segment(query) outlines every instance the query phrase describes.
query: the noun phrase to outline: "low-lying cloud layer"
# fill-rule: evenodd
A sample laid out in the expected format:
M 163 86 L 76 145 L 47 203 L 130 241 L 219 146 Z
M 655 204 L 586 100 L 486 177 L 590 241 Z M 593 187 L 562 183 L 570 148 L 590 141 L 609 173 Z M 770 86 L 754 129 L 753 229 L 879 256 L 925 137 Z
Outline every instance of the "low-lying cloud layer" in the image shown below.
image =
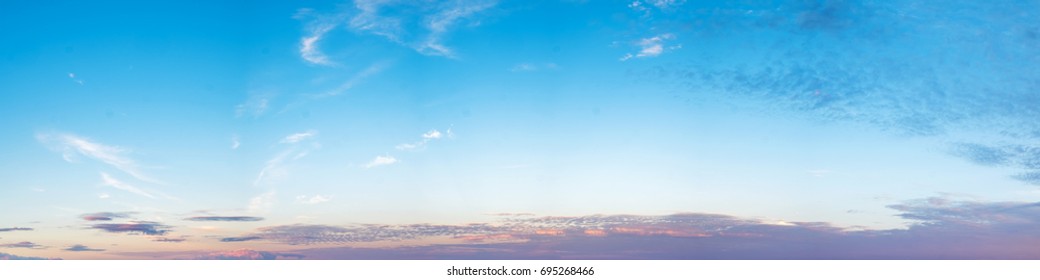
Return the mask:
M 199 216 L 195 217 L 186 218 L 185 220 L 192 221 L 211 221 L 234 222 L 243 222 L 262 221 L 263 219 L 262 217 L 240 216 Z
M 905 229 L 883 230 L 855 230 L 818 222 L 770 222 L 723 215 L 690 213 L 660 216 L 628 215 L 565 217 L 509 218 L 493 224 L 445 225 L 414 224 L 410 225 L 383 225 L 371 224 L 348 226 L 313 225 L 290 225 L 261 228 L 247 237 L 225 238 L 228 242 L 263 240 L 305 247 L 296 252 L 318 259 L 593 259 L 1031 259 L 1040 258 L 1040 235 L 1040 203 L 957 201 L 941 198 L 929 198 L 889 206 L 912 223 Z M 351 244 L 375 242 L 396 242 L 412 240 L 429 245 L 359 249 Z M 330 247 L 339 244 L 345 247 Z

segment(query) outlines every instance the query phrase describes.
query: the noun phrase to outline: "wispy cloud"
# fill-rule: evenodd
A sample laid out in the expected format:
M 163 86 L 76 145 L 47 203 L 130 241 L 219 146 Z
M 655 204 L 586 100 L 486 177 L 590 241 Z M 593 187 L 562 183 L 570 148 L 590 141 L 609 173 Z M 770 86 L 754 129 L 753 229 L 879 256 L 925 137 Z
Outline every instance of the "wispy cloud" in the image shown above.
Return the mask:
M 634 58 L 656 57 L 668 50 L 673 50 L 681 48 L 681 45 L 674 45 L 666 46 L 665 43 L 675 38 L 675 36 L 671 34 L 664 34 L 656 36 L 642 39 L 636 44 L 641 49 L 634 55 L 630 53 L 623 56 L 620 60 L 625 61 Z
M 558 65 L 554 63 L 531 63 L 526 62 L 520 63 L 515 65 L 509 69 L 512 72 L 532 72 L 542 70 L 553 70 L 558 68 Z
M 12 227 L 10 228 L 0 228 L 0 232 L 21 231 L 30 231 L 34 230 L 32 228 L 16 227 Z
M 69 72 L 68 75 L 69 78 L 74 82 L 80 85 L 84 85 L 84 80 L 80 79 L 78 79 L 76 74 L 71 72 Z
M 397 163 L 398 161 L 397 159 L 391 156 L 387 155 L 388 156 L 377 156 L 372 160 L 364 165 L 365 168 L 371 168 L 381 166 L 389 165 Z
M 195 257 L 198 260 L 265 260 L 288 259 L 301 259 L 305 256 L 297 254 L 287 254 L 264 251 L 258 251 L 246 249 L 239 249 L 239 250 L 216 252 L 206 254 Z
M 223 242 L 243 242 L 262 239 L 261 237 L 253 236 L 248 236 L 246 237 L 232 237 L 222 238 L 218 241 Z
M 327 202 L 331 200 L 331 197 L 328 197 L 320 195 L 316 195 L 309 197 L 305 195 L 301 195 L 296 197 L 296 201 L 297 203 L 306 204 L 312 204 L 310 205 L 317 204 Z
M 270 93 L 251 93 L 246 101 L 235 106 L 235 117 L 241 117 L 250 115 L 257 118 L 267 112 L 273 99 L 274 99 L 275 95 Z
M 259 186 L 266 183 L 269 184 L 289 175 L 285 165 L 291 162 L 302 159 L 308 155 L 313 151 L 321 147 L 320 143 L 313 139 L 319 133 L 315 130 L 308 130 L 308 131 L 292 134 L 285 137 L 279 142 L 283 144 L 288 144 L 287 147 L 266 162 L 264 166 L 258 173 L 256 178 L 253 183 L 254 186 Z M 300 144 L 306 141 L 310 142 L 309 145 Z
M 286 143 L 291 144 L 300 142 L 306 140 L 315 136 L 318 132 L 315 130 L 308 130 L 308 131 L 297 133 L 292 134 L 287 136 L 280 141 L 280 143 Z
M 272 190 L 258 195 L 250 199 L 247 208 L 249 212 L 255 213 L 264 212 L 270 209 L 274 204 L 276 198 L 275 195 L 275 191 Z
M 140 167 L 137 162 L 128 156 L 130 152 L 126 149 L 94 142 L 86 138 L 70 134 L 51 134 L 41 133 L 36 135 L 37 140 L 46 144 L 55 144 L 55 147 L 63 153 L 63 157 L 66 161 L 73 162 L 77 154 L 96 160 L 111 166 L 139 180 L 152 183 L 162 183 L 141 172 Z
M 361 71 L 351 76 L 337 87 L 322 94 L 314 95 L 313 98 L 318 99 L 340 95 L 352 89 L 365 81 L 371 77 L 385 70 L 390 66 L 390 62 L 375 62 Z
M 261 221 L 265 219 L 261 217 L 245 216 L 197 216 L 195 217 L 186 218 L 185 220 L 190 221 L 211 221 L 234 222 L 246 222 Z
M 486 9 L 493 7 L 496 3 L 492 1 L 474 1 L 448 6 L 438 12 L 425 18 L 425 25 L 430 32 L 428 36 L 418 44 L 415 48 L 417 52 L 427 55 L 434 55 L 450 57 L 455 57 L 454 51 L 446 46 L 442 42 L 445 34 L 462 20 Z
M 35 249 L 41 249 L 46 248 L 46 247 L 39 245 L 32 242 L 24 241 L 24 242 L 1 244 L 0 243 L 0 247 L 5 248 L 14 248 Z
M 400 144 L 394 147 L 398 150 L 406 151 L 411 150 L 417 150 L 425 148 L 427 144 L 431 141 L 438 140 L 444 138 L 451 138 L 455 136 L 451 129 L 449 129 L 443 133 L 438 130 L 434 129 L 421 135 L 421 139 L 417 142 Z
M 77 244 L 64 249 L 61 249 L 65 251 L 80 252 L 96 252 L 105 251 L 105 249 L 95 249 L 84 245 Z
M 178 243 L 186 241 L 186 239 L 184 238 L 172 238 L 160 237 L 158 238 L 153 238 L 152 241 L 155 242 L 161 242 L 174 243 Z
M 300 39 L 300 43 L 299 50 L 301 58 L 309 63 L 317 65 L 331 65 L 333 64 L 326 55 L 319 50 L 317 44 L 322 38 L 327 33 L 337 26 L 336 24 L 331 22 L 323 22 L 319 23 L 312 23 L 308 31 L 309 34 Z
M 90 213 L 81 215 L 80 218 L 89 221 L 110 221 L 116 219 L 130 218 L 130 215 L 134 214 L 134 212 L 99 212 L 97 213 Z
M 479 21 L 476 17 L 481 12 L 495 6 L 495 1 L 463 1 L 429 2 L 367 0 L 355 0 L 353 5 L 356 10 L 351 13 L 323 17 L 319 17 L 314 21 L 324 21 L 330 18 L 342 17 L 346 18 L 346 26 L 354 32 L 362 34 L 370 34 L 383 37 L 390 41 L 413 49 L 420 54 L 434 56 L 456 57 L 456 53 L 444 43 L 444 38 L 460 25 L 473 26 L 479 25 Z
M 1025 171 L 1022 173 L 1013 175 L 1012 178 L 1035 185 L 1040 185 L 1040 146 L 1012 144 L 996 145 L 989 145 L 977 143 L 958 143 L 953 145 L 951 153 L 956 156 L 962 157 L 976 164 L 987 166 L 997 166 L 1012 167 Z
M 129 184 L 123 182 L 114 178 L 107 173 L 101 172 L 100 174 L 102 178 L 102 185 L 109 186 L 121 190 L 129 192 L 149 198 L 153 199 L 156 197 L 149 193 Z
M 90 228 L 97 229 L 112 233 L 125 233 L 132 234 L 155 235 L 164 235 L 170 231 L 166 229 L 171 227 L 159 223 L 146 221 L 136 221 L 138 222 L 124 223 L 115 223 L 95 224 L 90 226 Z
M 231 144 L 230 148 L 233 150 L 238 149 L 240 146 L 241 145 L 240 138 L 238 135 L 233 135 L 231 139 Z

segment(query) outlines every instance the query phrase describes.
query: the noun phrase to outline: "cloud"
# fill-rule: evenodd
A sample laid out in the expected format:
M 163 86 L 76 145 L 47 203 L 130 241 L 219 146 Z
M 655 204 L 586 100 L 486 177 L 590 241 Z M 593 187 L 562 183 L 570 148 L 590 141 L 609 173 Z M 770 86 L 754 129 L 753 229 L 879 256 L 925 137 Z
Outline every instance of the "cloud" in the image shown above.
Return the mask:
M 16 227 L 12 227 L 10 228 L 0 228 L 0 232 L 21 231 L 30 231 L 34 230 L 32 228 Z
M 381 166 L 390 165 L 398 162 L 399 161 L 395 158 L 391 156 L 376 156 L 373 160 L 363 166 L 366 168 L 371 168 Z
M 370 77 L 375 75 L 383 71 L 391 65 L 386 62 L 377 62 L 369 66 L 363 70 L 355 74 L 334 89 L 322 94 L 316 95 L 312 98 L 317 99 L 335 96 L 342 94 L 350 90 L 365 81 Z
M 166 229 L 171 227 L 155 222 L 139 221 L 138 222 L 124 223 L 116 223 L 94 224 L 89 228 L 97 229 L 112 233 L 125 233 L 132 234 L 155 235 L 164 235 L 170 231 Z
M 400 144 L 394 147 L 395 149 L 405 151 L 423 149 L 430 141 L 437 140 L 441 139 L 445 137 L 454 137 L 454 133 L 449 129 L 444 133 L 440 132 L 439 130 L 433 129 L 421 135 L 421 139 L 417 142 Z
M 242 242 L 256 240 L 262 239 L 261 237 L 253 236 L 248 236 L 246 237 L 232 237 L 222 238 L 221 237 L 220 242 Z
M 265 260 L 288 259 L 301 259 L 305 256 L 296 254 L 287 254 L 264 251 L 258 251 L 246 249 L 239 249 L 239 250 L 216 252 L 206 254 L 195 257 L 198 260 Z
M 275 193 L 273 190 L 258 195 L 250 199 L 248 206 L 248 211 L 255 213 L 258 212 L 263 212 L 269 209 L 273 206 L 275 199 Z
M 274 94 L 266 93 L 251 93 L 246 101 L 235 106 L 235 116 L 239 118 L 248 115 L 255 117 L 258 117 L 266 113 L 269 108 L 271 103 L 275 96 Z
M 301 58 L 309 63 L 317 65 L 331 65 L 333 64 L 325 54 L 318 49 L 317 44 L 327 32 L 331 31 L 337 25 L 333 23 L 324 22 L 322 23 L 314 23 L 309 28 L 309 34 L 301 38 L 299 50 Z
M 1008 167 L 1012 167 L 1026 171 L 1011 177 L 1021 181 L 1037 185 L 1040 185 L 1040 147 L 1029 145 L 1010 144 L 1000 145 L 989 145 L 977 143 L 958 143 L 952 145 L 951 153 L 956 156 L 966 159 L 973 163 L 986 166 Z
M 520 63 L 516 65 L 509 69 L 512 72 L 532 72 L 542 70 L 552 70 L 558 68 L 557 64 L 553 63 L 546 63 L 542 64 L 530 63 L 524 62 L 526 63 Z
M 424 139 L 439 139 L 443 136 L 441 132 L 437 130 L 432 130 L 428 132 L 423 134 L 422 137 Z
M 80 218 L 89 221 L 109 221 L 117 219 L 129 218 L 135 212 L 99 212 L 97 213 L 90 213 L 81 215 Z
M 17 248 L 34 249 L 38 249 L 47 248 L 36 243 L 26 241 L 24 242 L 12 243 L 4 244 L 0 244 L 0 247 L 5 248 Z
M 82 85 L 84 84 L 84 80 L 75 78 L 78 76 L 74 73 L 70 73 L 72 72 L 68 73 L 68 76 L 71 80 L 80 85 Z
M 4 253 L 0 252 L 0 260 L 55 260 L 53 259 L 44 258 L 36 257 L 29 257 L 14 255 Z
M 212 221 L 235 222 L 246 222 L 261 221 L 265 219 L 261 217 L 243 216 L 198 216 L 194 217 L 187 218 L 184 220 L 193 221 Z
M 1040 252 L 1025 244 L 1037 244 L 1040 240 L 1034 233 L 1040 231 L 1040 203 L 1018 202 L 955 201 L 942 198 L 930 198 L 890 205 L 911 223 L 907 228 L 880 230 L 838 227 L 827 223 L 749 219 L 717 214 L 689 213 L 658 216 L 624 215 L 604 215 L 561 217 L 528 217 L 508 215 L 498 222 L 486 224 L 448 225 L 415 224 L 407 225 L 368 224 L 349 226 L 309 225 L 300 224 L 260 228 L 252 235 L 269 241 L 293 245 L 326 245 L 319 249 L 307 249 L 299 251 L 313 259 L 615 259 L 1034 259 L 1040 257 Z M 422 240 L 425 246 L 394 246 L 364 249 L 353 243 L 380 242 L 398 242 L 406 240 Z M 335 244 L 350 245 L 346 247 L 326 247 Z
M 480 23 L 476 17 L 479 13 L 496 5 L 495 1 L 462 1 L 428 2 L 366 0 L 356 0 L 354 4 L 355 12 L 345 15 L 347 27 L 355 33 L 364 34 L 370 34 L 383 37 L 390 41 L 410 48 L 423 55 L 436 56 L 455 57 L 455 52 L 444 43 L 445 37 L 460 25 L 474 26 Z
M 667 50 L 672 50 L 681 48 L 681 45 L 677 45 L 665 46 L 665 42 L 673 39 L 676 37 L 671 34 L 663 34 L 657 36 L 641 39 L 637 44 L 640 48 L 639 52 L 634 55 L 632 54 L 627 54 L 620 59 L 621 61 L 625 61 L 634 57 L 636 58 L 655 57 L 660 55 Z
M 160 238 L 155 238 L 151 240 L 154 242 L 163 242 L 174 243 L 178 243 L 186 241 L 186 239 L 182 238 L 174 238 L 158 237 Z
M 103 249 L 98 249 L 90 248 L 86 246 L 78 244 L 77 244 L 64 249 L 63 248 L 64 251 L 83 252 L 95 252 L 106 251 Z
M 233 150 L 237 149 L 240 147 L 241 143 L 238 135 L 233 135 L 231 140 L 231 144 L 230 148 Z
M 37 134 L 35 138 L 42 143 L 56 143 L 56 149 L 61 151 L 65 160 L 71 162 L 74 160 L 74 155 L 78 154 L 101 162 L 111 166 L 139 180 L 152 183 L 161 183 L 143 173 L 136 161 L 128 157 L 129 151 L 123 148 L 101 144 L 82 137 L 70 134 Z
M 101 172 L 102 184 L 108 186 L 121 190 L 129 192 L 149 198 L 155 199 L 155 196 L 134 186 L 128 184 L 118 180 L 112 177 L 107 173 Z
M 312 204 L 310 205 L 317 204 L 327 202 L 331 200 L 331 197 L 327 197 L 319 195 L 315 195 L 309 198 L 305 195 L 301 195 L 296 197 L 296 199 L 297 203 L 308 204 Z
M 295 133 L 287 136 L 280 141 L 280 143 L 292 144 L 300 142 L 308 139 L 313 137 L 318 134 L 316 130 L 309 130 L 305 132 Z

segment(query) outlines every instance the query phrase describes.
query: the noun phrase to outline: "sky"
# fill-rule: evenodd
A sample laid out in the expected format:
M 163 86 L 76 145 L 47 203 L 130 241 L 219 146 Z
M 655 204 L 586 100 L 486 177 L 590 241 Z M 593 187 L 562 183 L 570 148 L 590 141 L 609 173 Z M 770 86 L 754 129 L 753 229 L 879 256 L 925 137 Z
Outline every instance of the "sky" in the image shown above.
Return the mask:
M 0 2 L 0 259 L 907 259 L 1040 259 L 1040 69 L 1040 4 L 1033 1 L 724 1 L 660 0 L 598 1 L 423 1 L 357 0 L 349 1 L 44 1 Z

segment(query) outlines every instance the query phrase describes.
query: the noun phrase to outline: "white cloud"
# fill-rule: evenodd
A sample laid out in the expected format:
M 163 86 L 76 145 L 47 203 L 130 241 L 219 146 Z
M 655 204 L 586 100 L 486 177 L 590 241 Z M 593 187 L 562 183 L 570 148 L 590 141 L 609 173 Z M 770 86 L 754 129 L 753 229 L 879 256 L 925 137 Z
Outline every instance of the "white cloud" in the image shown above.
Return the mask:
M 649 3 L 660 9 L 664 9 L 669 8 L 675 6 L 681 5 L 686 2 L 684 1 L 686 0 L 650 0 Z
M 328 197 L 320 195 L 315 195 L 311 197 L 309 197 L 305 195 L 301 195 L 296 197 L 297 204 L 298 203 L 307 204 L 317 204 L 327 202 L 331 200 L 331 197 Z
M 426 141 L 421 141 L 423 142 L 410 143 L 400 144 L 394 147 L 398 150 L 412 150 L 420 148 L 424 146 L 425 142 Z
M 248 205 L 248 211 L 254 213 L 261 212 L 265 212 L 272 208 L 276 199 L 274 190 L 266 192 L 251 198 Z
M 110 198 L 110 195 L 106 193 L 102 193 L 98 195 L 98 198 L 101 199 L 106 199 Z
M 110 176 L 109 174 L 103 172 L 99 174 L 102 176 L 102 185 L 109 186 L 121 190 L 129 192 L 150 198 L 154 199 L 155 197 L 153 195 L 138 188 L 118 180 Z
M 667 50 L 672 50 L 681 48 L 681 45 L 665 46 L 665 42 L 674 39 L 674 35 L 670 34 L 664 34 L 656 36 L 642 39 L 635 45 L 640 47 L 639 52 L 634 55 L 630 53 L 623 56 L 620 60 L 625 61 L 634 57 L 637 58 L 642 58 L 655 57 L 661 55 Z
M 251 115 L 254 117 L 258 117 L 266 112 L 269 107 L 270 103 L 273 96 L 269 94 L 251 94 L 249 98 L 243 104 L 236 105 L 235 110 L 236 117 L 241 117 L 247 115 Z
M 332 23 L 318 23 L 311 27 L 310 34 L 301 38 L 299 50 L 301 58 L 312 64 L 321 65 L 332 65 L 332 63 L 327 56 L 318 49 L 317 44 L 325 34 L 332 30 L 337 25 Z
M 422 137 L 424 139 L 439 139 L 443 136 L 441 132 L 435 129 L 423 134 Z
M 126 155 L 130 152 L 119 147 L 105 145 L 100 143 L 93 142 L 86 138 L 70 134 L 37 134 L 35 138 L 42 143 L 48 143 L 57 142 L 57 147 L 63 154 L 63 159 L 69 162 L 75 162 L 75 156 L 78 154 L 101 162 L 111 166 L 137 179 L 148 182 L 155 183 L 162 183 L 142 173 L 137 163 Z
M 233 135 L 231 141 L 232 143 L 230 148 L 234 150 L 235 149 L 239 148 L 241 144 L 238 135 Z
M 339 95 L 349 90 L 368 79 L 369 77 L 377 74 L 389 67 L 389 63 L 383 62 L 379 62 L 371 65 L 365 69 L 351 77 L 338 87 L 326 93 L 315 96 L 315 98 L 321 98 Z
M 555 69 L 559 66 L 554 63 L 546 63 L 540 64 L 524 62 L 525 63 L 520 63 L 516 65 L 509 69 L 512 72 L 530 72 L 542 70 L 551 70 Z
M 85 82 L 81 79 L 76 79 L 76 75 L 77 74 L 69 72 L 71 73 L 68 73 L 68 77 L 78 84 L 83 85 L 84 83 Z
M 312 130 L 307 130 L 309 131 L 292 134 L 287 136 L 280 141 L 280 143 L 286 143 L 291 144 L 300 142 L 310 138 L 316 135 L 318 131 Z
M 359 33 L 368 33 L 383 37 L 390 41 L 413 49 L 423 55 L 455 57 L 454 51 L 443 43 L 444 36 L 449 33 L 464 20 L 472 20 L 475 14 L 495 6 L 495 1 L 477 0 L 470 1 L 432 2 L 407 1 L 365 0 L 355 0 L 354 4 L 358 12 L 350 18 L 347 24 L 348 28 Z M 386 11 L 393 11 L 393 15 L 387 15 Z M 473 21 L 470 25 L 476 25 L 480 22 Z
M 441 139 L 445 137 L 453 137 L 454 135 L 449 128 L 445 133 L 440 132 L 439 130 L 433 129 L 421 135 L 421 140 L 413 143 L 400 144 L 394 147 L 397 148 L 395 149 L 404 151 L 425 148 L 428 142 L 435 140 Z
M 378 156 L 373 159 L 373 160 L 363 166 L 366 168 L 370 168 L 387 165 L 390 165 L 398 162 L 399 161 L 395 158 L 391 156 Z

